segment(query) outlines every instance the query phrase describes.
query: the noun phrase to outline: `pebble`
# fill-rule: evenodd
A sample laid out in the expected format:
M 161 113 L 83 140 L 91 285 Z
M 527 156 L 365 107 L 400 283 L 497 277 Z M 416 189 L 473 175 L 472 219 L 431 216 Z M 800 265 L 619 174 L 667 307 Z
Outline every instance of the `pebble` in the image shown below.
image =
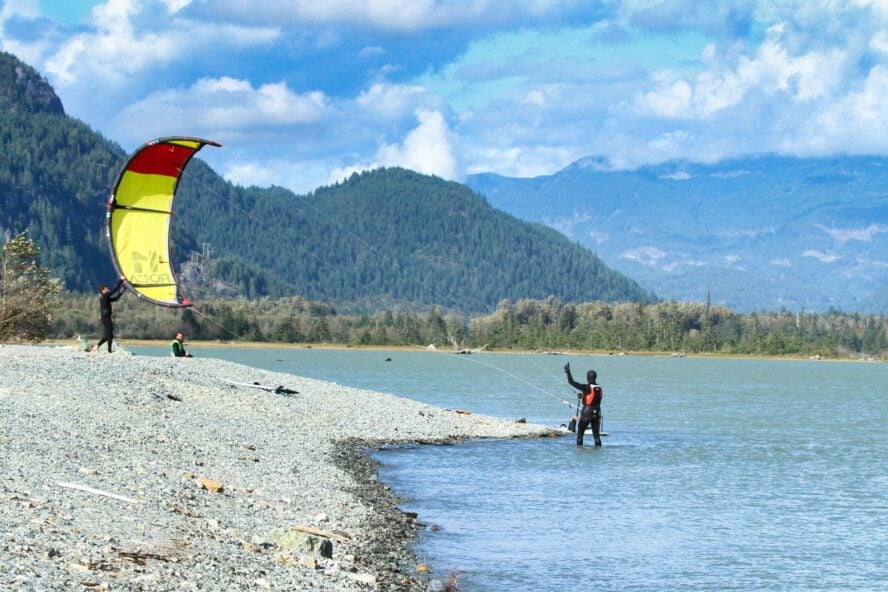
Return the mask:
M 72 348 L 0 345 L 0 590 L 49 590 L 92 589 L 121 590 L 257 589 L 355 592 L 369 589 L 414 592 L 429 590 L 430 576 L 416 573 L 417 560 L 408 546 L 420 526 L 398 508 L 399 500 L 378 479 L 376 464 L 363 450 L 391 444 L 440 443 L 476 438 L 528 438 L 554 435 L 548 427 L 472 414 L 460 414 L 394 396 L 208 358 L 177 359 L 78 352 Z M 275 561 L 281 550 L 268 540 L 271 532 L 296 525 L 312 526 L 332 534 L 332 558 Z M 226 384 L 223 380 L 283 385 L 300 393 L 289 397 Z M 57 483 L 74 483 L 96 492 L 59 487 Z

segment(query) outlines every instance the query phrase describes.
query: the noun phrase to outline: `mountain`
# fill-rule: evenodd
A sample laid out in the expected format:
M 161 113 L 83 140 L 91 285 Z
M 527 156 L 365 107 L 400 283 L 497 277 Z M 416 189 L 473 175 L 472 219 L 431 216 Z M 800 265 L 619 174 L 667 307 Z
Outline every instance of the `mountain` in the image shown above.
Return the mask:
M 116 276 L 104 245 L 104 228 L 102 224 L 110 184 L 124 158 L 123 151 L 94 132 L 82 123 L 66 116 L 61 102 L 50 86 L 37 72 L 8 53 L 0 52 L 0 238 L 8 239 L 12 234 L 28 229 L 29 236 L 40 243 L 43 262 L 72 289 L 93 291 L 100 281 L 107 282 Z
M 772 155 L 757 155 L 707 164 L 679 160 L 629 171 L 611 171 L 603 159 L 589 157 L 551 176 L 519 179 L 487 174 L 472 176 L 466 183 L 488 199 L 491 204 L 526 220 L 541 222 L 590 247 L 605 263 L 655 291 L 661 298 L 697 301 L 711 300 L 740 311 L 788 309 L 822 311 L 832 307 L 852 311 L 884 313 L 888 280 L 888 157 L 791 158 Z
M 438 305 L 470 312 L 492 311 L 501 300 L 554 296 L 564 301 L 650 301 L 652 296 L 633 281 L 607 268 L 587 249 L 544 225 L 522 221 L 496 209 L 463 185 L 401 169 L 384 169 L 354 175 L 347 181 L 300 196 L 281 188 L 245 188 L 226 182 L 197 158 L 190 164 L 180 184 L 173 221 L 173 257 L 193 296 L 220 288 L 253 297 L 293 295 L 368 308 L 384 306 L 424 307 Z M 43 77 L 10 54 L 0 54 L 0 232 L 6 236 L 25 230 L 42 246 L 44 263 L 62 278 L 69 290 L 90 291 L 115 277 L 105 238 L 105 206 L 110 188 L 127 157 L 119 147 L 65 114 L 61 102 Z

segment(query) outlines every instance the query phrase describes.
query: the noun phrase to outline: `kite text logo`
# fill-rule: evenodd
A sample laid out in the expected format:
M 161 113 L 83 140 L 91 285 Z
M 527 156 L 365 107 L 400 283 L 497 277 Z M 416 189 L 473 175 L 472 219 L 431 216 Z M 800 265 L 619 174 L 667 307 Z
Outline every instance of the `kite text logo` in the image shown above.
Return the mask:
M 128 278 L 131 283 L 143 285 L 150 284 L 168 284 L 173 283 L 168 263 L 157 251 L 139 252 L 141 251 L 132 251 L 132 271 Z

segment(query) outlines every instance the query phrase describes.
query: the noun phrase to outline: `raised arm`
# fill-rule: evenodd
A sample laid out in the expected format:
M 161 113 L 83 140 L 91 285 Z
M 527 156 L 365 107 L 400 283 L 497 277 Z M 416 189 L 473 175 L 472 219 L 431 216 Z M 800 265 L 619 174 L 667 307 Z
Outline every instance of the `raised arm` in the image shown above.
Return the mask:
M 575 388 L 579 390 L 584 393 L 589 392 L 589 385 L 579 383 L 574 380 L 572 376 L 569 363 L 564 365 L 564 370 L 566 374 L 568 383 Z
M 120 278 L 114 288 L 110 291 L 109 296 L 110 301 L 115 302 L 122 296 L 125 291 L 124 282 L 124 278 Z

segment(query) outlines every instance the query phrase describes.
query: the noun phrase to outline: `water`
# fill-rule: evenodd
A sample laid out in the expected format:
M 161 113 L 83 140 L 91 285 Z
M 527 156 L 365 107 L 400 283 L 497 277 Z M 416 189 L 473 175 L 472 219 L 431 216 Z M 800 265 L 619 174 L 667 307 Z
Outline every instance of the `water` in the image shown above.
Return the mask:
M 568 359 L 580 377 L 589 367 L 597 370 L 604 389 L 604 448 L 576 447 L 571 438 L 528 441 L 481 441 L 446 447 L 428 446 L 392 448 L 375 453 L 383 477 L 405 500 L 404 509 L 418 512 L 421 520 L 438 528 L 425 531 L 415 549 L 442 576 L 453 570 L 465 591 L 598 589 L 603 590 L 888 590 L 888 511 L 885 425 L 888 413 L 888 367 L 883 364 L 671 358 L 502 355 L 457 356 L 419 352 L 218 349 L 195 353 L 397 394 L 443 406 L 555 425 L 566 422 L 571 411 L 558 399 L 574 400 L 560 369 Z

